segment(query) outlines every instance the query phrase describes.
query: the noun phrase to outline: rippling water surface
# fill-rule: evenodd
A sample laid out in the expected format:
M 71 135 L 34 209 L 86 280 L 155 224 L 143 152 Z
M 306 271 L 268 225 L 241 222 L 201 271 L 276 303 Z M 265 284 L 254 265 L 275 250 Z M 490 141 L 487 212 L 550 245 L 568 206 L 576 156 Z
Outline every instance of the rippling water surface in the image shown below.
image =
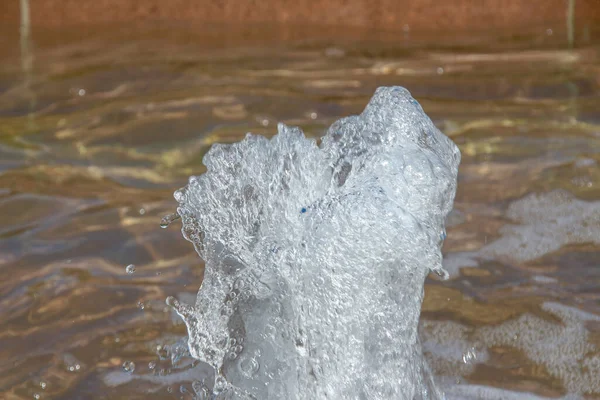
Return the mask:
M 90 29 L 34 30 L 29 37 L 19 37 L 18 27 L 4 27 L 0 45 L 0 356 L 0 391 L 6 399 L 100 399 L 193 398 L 194 386 L 208 371 L 185 354 L 185 327 L 163 301 L 170 294 L 192 303 L 202 278 L 203 264 L 179 232 L 179 221 L 162 230 L 159 219 L 176 208 L 171 192 L 187 183 L 187 176 L 204 171 L 200 160 L 212 143 L 240 141 L 248 131 L 273 136 L 278 121 L 301 126 L 310 136 L 322 136 L 324 129 L 341 116 L 359 113 L 378 86 L 399 84 L 408 88 L 438 126 L 458 144 L 463 155 L 458 192 L 444 249 L 450 281 L 428 281 L 422 316 L 422 343 L 440 382 L 458 393 L 466 383 L 555 398 L 571 392 L 591 399 L 600 397 L 600 309 L 600 48 L 597 32 L 587 30 L 570 51 L 559 29 L 542 28 L 523 35 L 467 35 L 443 39 L 422 37 L 408 31 L 392 34 L 321 32 L 313 28 L 280 30 L 262 27 L 232 32 L 217 27 L 158 26 L 148 27 L 113 26 Z

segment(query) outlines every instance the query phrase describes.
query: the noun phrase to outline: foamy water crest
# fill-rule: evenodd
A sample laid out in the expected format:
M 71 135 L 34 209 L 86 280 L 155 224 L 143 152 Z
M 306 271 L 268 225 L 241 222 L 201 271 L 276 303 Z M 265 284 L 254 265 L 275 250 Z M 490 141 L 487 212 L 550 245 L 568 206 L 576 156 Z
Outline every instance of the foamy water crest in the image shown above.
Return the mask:
M 195 305 L 185 305 L 172 298 L 168 300 L 187 323 L 191 355 L 212 365 L 217 373 L 214 391 L 218 399 L 441 399 L 423 356 L 417 332 L 425 277 L 433 269 L 443 276 L 441 248 L 445 234 L 444 220 L 452 207 L 460 154 L 458 148 L 438 130 L 405 88 L 379 88 L 362 114 L 342 119 L 331 126 L 319 146 L 314 139 L 307 139 L 299 129 L 279 124 L 277 135 L 271 139 L 250 135 L 237 144 L 213 146 L 203 160 L 208 172 L 191 178 L 188 185 L 175 193 L 183 223 L 183 232 L 206 262 L 205 276 Z

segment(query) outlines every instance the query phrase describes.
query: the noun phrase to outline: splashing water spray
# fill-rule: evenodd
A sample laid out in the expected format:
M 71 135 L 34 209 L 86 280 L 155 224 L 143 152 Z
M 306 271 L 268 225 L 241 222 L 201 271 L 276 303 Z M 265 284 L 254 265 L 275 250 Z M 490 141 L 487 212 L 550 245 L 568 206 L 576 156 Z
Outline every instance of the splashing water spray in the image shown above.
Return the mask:
M 443 276 L 441 246 L 445 237 L 445 220 L 454 200 L 460 152 L 453 142 L 436 128 L 407 90 L 400 87 L 380 87 L 362 114 L 341 119 L 330 127 L 319 146 L 314 139 L 306 139 L 300 129 L 280 124 L 273 139 L 248 134 L 243 141 L 229 145 L 214 145 L 203 159 L 207 173 L 189 178 L 189 184 L 175 193 L 184 237 L 192 242 L 205 263 L 205 274 L 195 305 L 186 305 L 171 297 L 166 300 L 186 322 L 191 355 L 215 367 L 215 383 L 199 389 L 207 398 L 268 400 L 361 399 L 442 399 L 423 356 L 417 332 L 425 278 L 431 270 Z

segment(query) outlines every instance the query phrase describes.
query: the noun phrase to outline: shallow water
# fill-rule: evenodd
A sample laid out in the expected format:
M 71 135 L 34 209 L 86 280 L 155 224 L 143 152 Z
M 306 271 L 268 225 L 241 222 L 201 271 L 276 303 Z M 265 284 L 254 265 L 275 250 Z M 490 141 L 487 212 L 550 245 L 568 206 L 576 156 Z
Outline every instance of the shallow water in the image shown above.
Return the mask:
M 423 346 L 441 383 L 459 395 L 464 383 L 557 397 L 576 392 L 597 399 L 600 391 L 593 376 L 600 347 L 600 205 L 600 112 L 600 44 L 598 32 L 588 31 L 570 51 L 559 28 L 544 27 L 522 35 L 468 35 L 440 40 L 407 32 L 396 34 L 345 32 L 294 29 L 257 28 L 231 32 L 216 28 L 163 25 L 137 28 L 118 26 L 53 31 L 35 30 L 21 42 L 17 28 L 4 27 L 0 47 L 0 255 L 0 392 L 10 399 L 192 398 L 193 384 L 207 372 L 203 365 L 195 365 L 178 344 L 185 338 L 185 327 L 163 301 L 169 294 L 192 303 L 202 278 L 202 263 L 180 233 L 178 220 L 165 229 L 159 227 L 161 217 L 175 210 L 172 192 L 186 183 L 189 175 L 202 173 L 201 157 L 212 143 L 240 141 L 247 131 L 273 136 L 278 121 L 301 126 L 306 133 L 317 138 L 335 119 L 360 112 L 377 86 L 400 85 L 407 87 L 442 131 L 458 144 L 463 155 L 454 210 L 450 215 L 444 253 L 453 279 L 443 282 L 433 278 L 427 284 L 422 316 Z M 555 189 L 569 191 L 580 202 Z

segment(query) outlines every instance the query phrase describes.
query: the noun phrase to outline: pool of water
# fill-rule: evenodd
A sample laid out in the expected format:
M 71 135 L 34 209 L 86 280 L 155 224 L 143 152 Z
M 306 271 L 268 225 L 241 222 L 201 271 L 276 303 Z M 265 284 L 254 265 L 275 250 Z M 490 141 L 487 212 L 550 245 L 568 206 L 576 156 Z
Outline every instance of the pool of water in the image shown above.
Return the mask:
M 278 121 L 300 126 L 309 135 L 318 138 L 335 119 L 360 112 L 378 86 L 399 85 L 407 87 L 442 131 L 456 141 L 463 155 L 454 212 L 450 215 L 444 253 L 451 280 L 428 280 L 422 315 L 422 344 L 441 385 L 452 389 L 456 397 L 468 385 L 471 398 L 475 385 L 556 398 L 570 393 L 593 399 L 600 397 L 600 283 L 600 34 L 588 28 L 571 50 L 560 28 L 541 27 L 519 35 L 502 33 L 429 37 L 410 32 L 391 33 L 267 27 L 236 28 L 158 24 L 148 27 L 110 26 L 48 30 L 36 29 L 22 36 L 17 27 L 3 27 L 0 43 L 0 393 L 7 399 L 192 399 L 196 383 L 209 371 L 185 354 L 185 327 L 163 300 L 172 295 L 192 303 L 203 276 L 203 264 L 179 231 L 179 221 L 161 230 L 161 217 L 176 210 L 172 192 L 186 184 L 188 175 L 203 173 L 202 157 L 212 143 L 240 141 L 248 131 L 273 136 Z

